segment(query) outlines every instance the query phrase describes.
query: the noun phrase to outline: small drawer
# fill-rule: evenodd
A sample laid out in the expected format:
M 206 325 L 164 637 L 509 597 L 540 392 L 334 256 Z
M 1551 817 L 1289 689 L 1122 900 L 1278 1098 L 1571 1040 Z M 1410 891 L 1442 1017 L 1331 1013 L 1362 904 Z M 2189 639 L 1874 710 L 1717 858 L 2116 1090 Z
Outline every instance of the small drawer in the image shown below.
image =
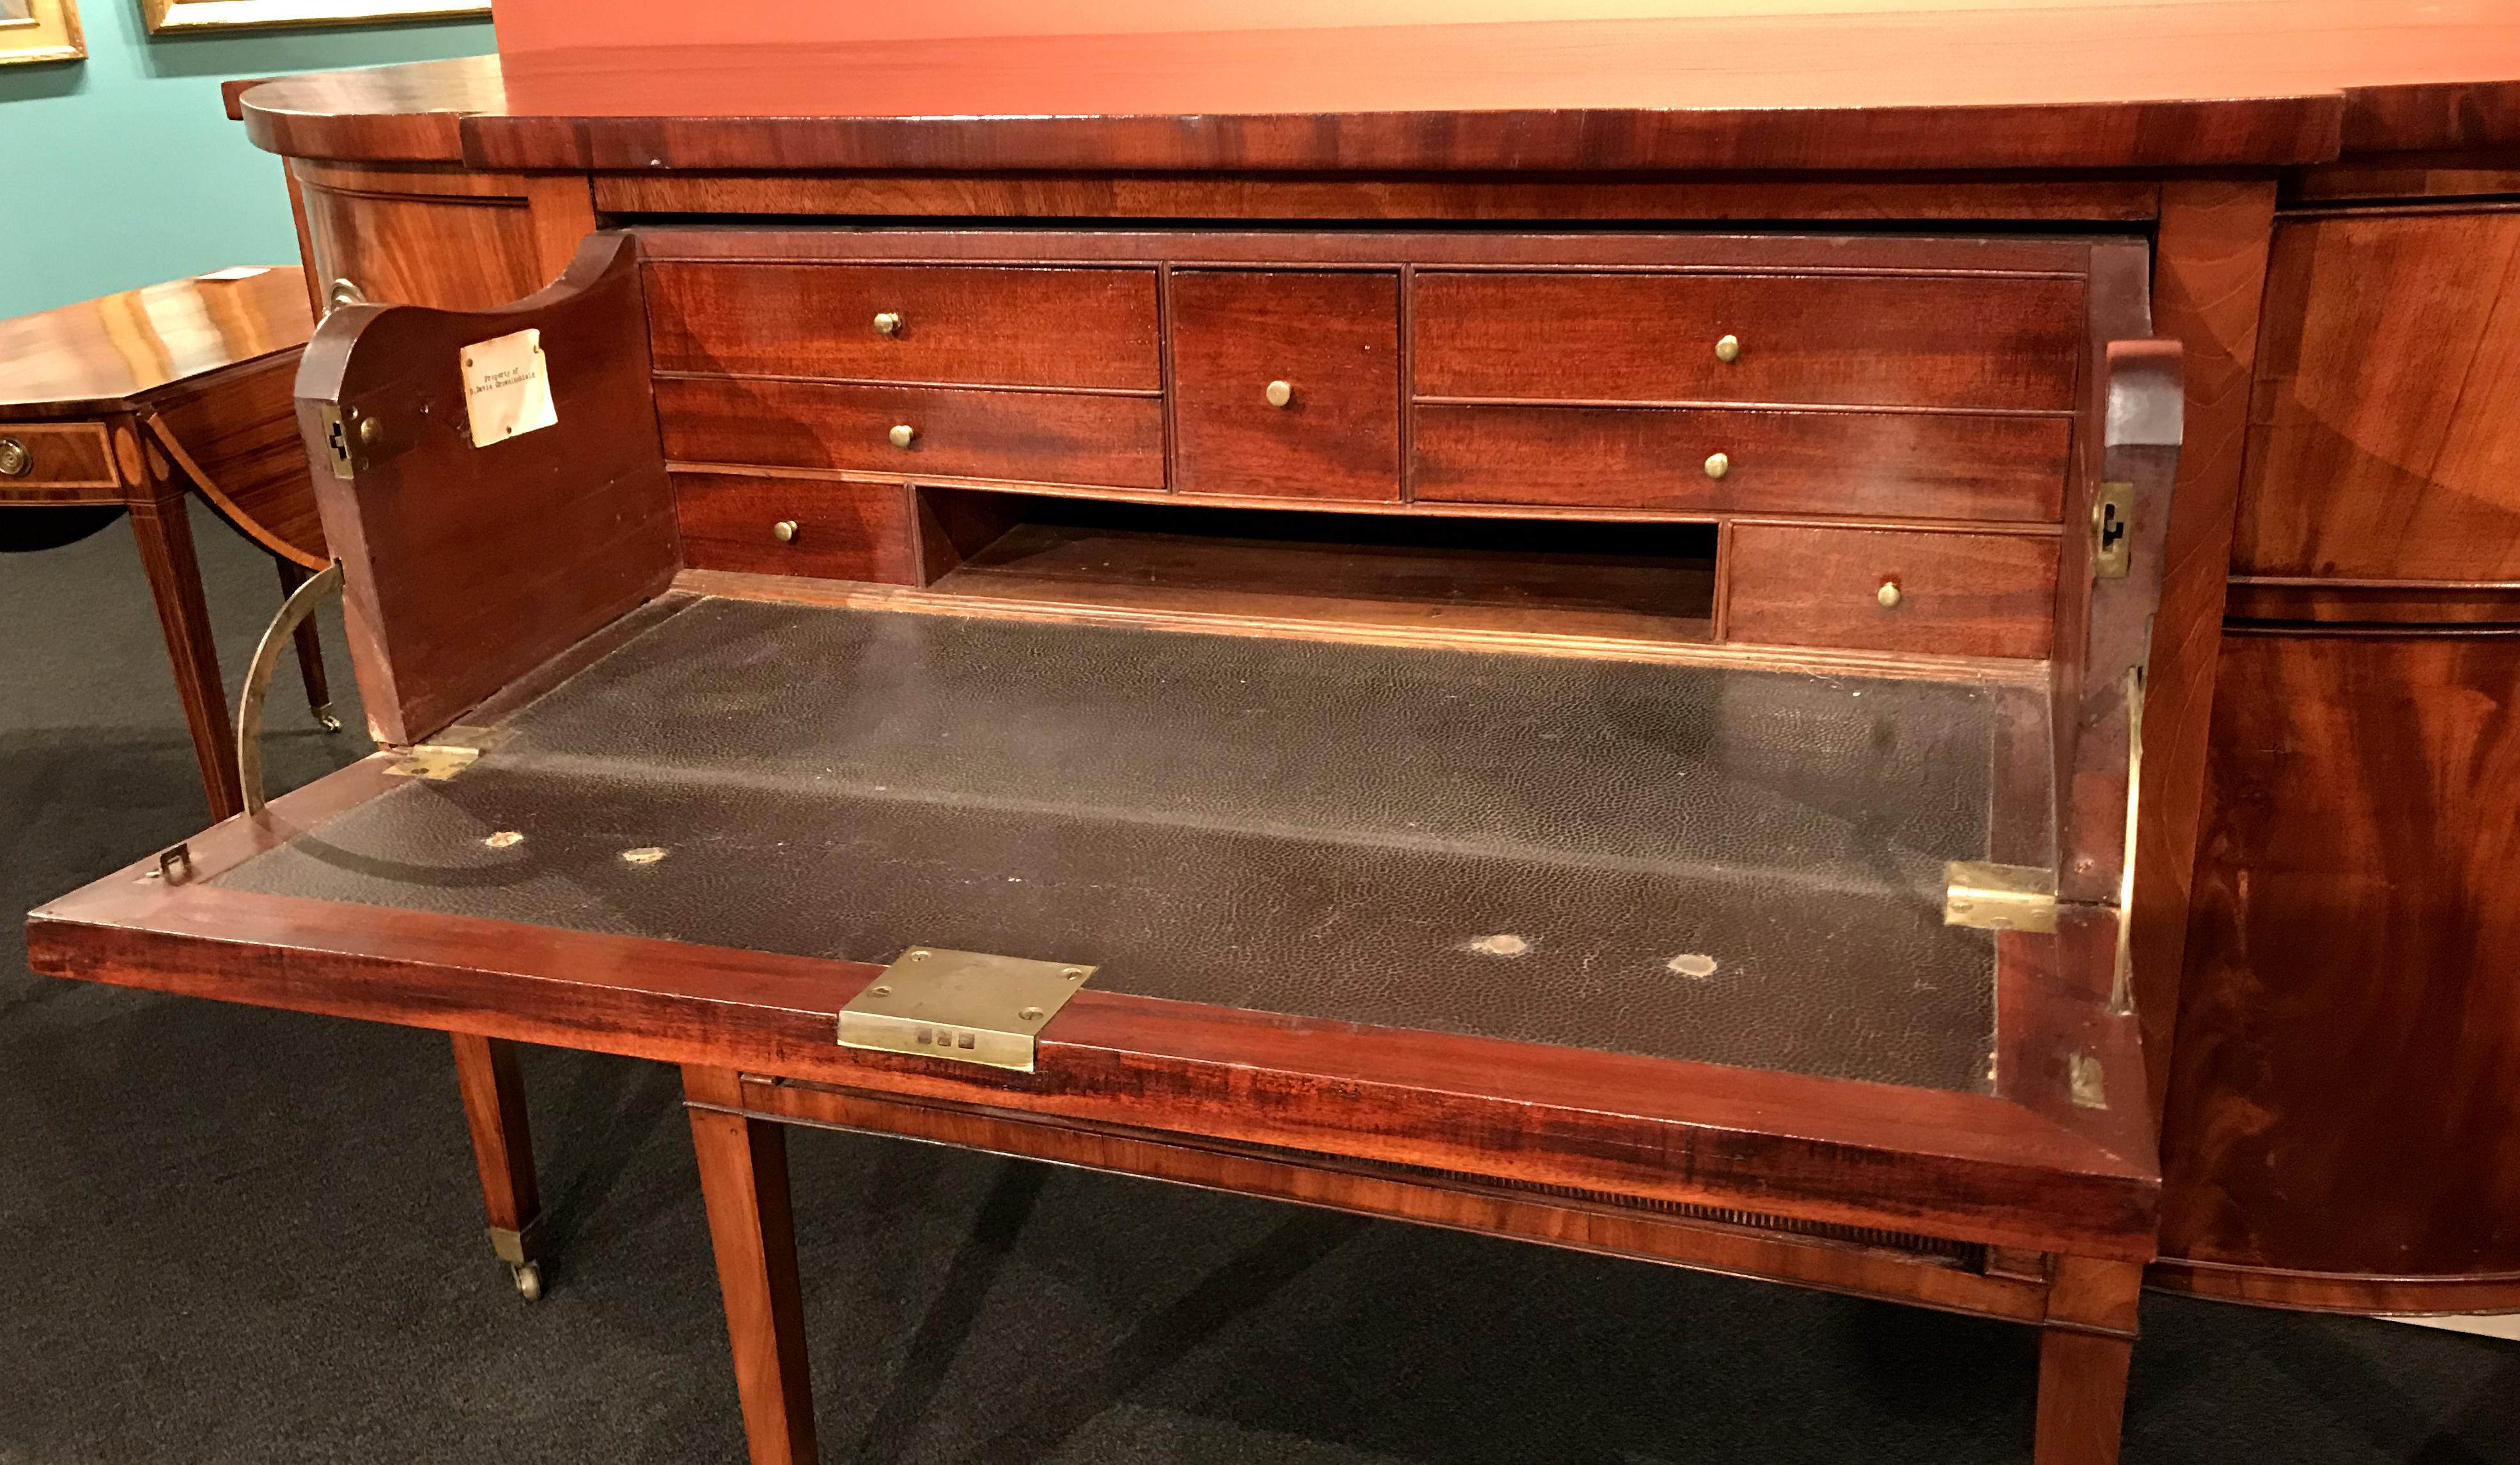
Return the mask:
M 1195 270 L 1174 272 L 1171 295 L 1178 491 L 1191 494 L 1394 502 L 1399 495 L 1398 278 L 1392 274 Z
M 831 383 L 661 377 L 653 393 L 667 458 L 679 463 L 848 469 L 929 477 L 961 477 L 1155 489 L 1163 486 L 1162 408 L 1159 398 L 973 389 L 841 385 Z
M 733 474 L 675 472 L 671 478 L 686 566 L 696 568 L 904 584 L 920 583 L 914 527 L 913 489 L 906 485 L 839 483 Z
M 2074 279 L 1844 276 L 1419 272 L 1414 282 L 1413 391 L 1419 397 L 1617 402 L 1730 402 L 2067 411 L 2073 408 L 2085 334 L 2082 282 Z
M 116 488 L 120 484 L 113 467 L 106 428 L 92 423 L 0 423 L 0 496 L 15 488 Z
M 2059 516 L 2072 441 L 2071 419 L 2039 417 L 1531 406 L 1422 406 L 1416 410 L 1414 497 L 1420 502 L 1509 504 L 1694 511 L 1790 512 L 2053 523 Z
M 1863 529 L 1735 521 L 1726 555 L 1726 639 L 1745 643 L 1995 657 L 2043 658 L 2049 654 L 2059 542 L 2053 536 Z
M 1155 274 L 1149 269 L 1035 268 L 899 265 L 659 263 L 649 267 L 647 287 L 654 368 L 660 371 L 901 382 L 1159 390 Z

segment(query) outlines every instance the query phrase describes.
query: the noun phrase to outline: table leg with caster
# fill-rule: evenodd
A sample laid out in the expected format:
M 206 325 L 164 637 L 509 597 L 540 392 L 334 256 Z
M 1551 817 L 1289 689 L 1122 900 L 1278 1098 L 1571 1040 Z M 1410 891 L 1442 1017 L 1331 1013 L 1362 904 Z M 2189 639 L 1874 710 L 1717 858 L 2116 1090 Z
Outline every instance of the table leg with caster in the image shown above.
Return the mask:
M 540 1267 L 542 1220 L 517 1043 L 459 1033 L 451 1035 L 459 1082 L 475 1156 L 494 1251 L 510 1266 L 519 1295 L 526 1301 L 539 1300 L 544 1286 Z

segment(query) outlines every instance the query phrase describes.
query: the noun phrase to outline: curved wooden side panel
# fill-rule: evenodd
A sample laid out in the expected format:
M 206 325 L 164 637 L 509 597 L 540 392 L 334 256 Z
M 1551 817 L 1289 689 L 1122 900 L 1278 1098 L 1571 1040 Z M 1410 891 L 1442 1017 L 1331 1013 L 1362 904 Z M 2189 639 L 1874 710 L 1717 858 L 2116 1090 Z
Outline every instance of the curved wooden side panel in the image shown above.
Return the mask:
M 590 236 L 557 284 L 508 308 L 458 313 L 412 306 L 346 305 L 325 320 L 307 348 L 297 379 L 297 422 L 314 462 L 325 536 L 345 568 L 345 617 L 361 691 L 378 740 L 401 745 L 424 739 L 513 680 L 668 586 L 678 558 L 671 503 L 652 402 L 644 300 L 634 243 L 625 236 Z M 472 442 L 464 363 L 467 350 L 528 331 L 537 333 L 554 414 L 549 424 L 490 443 Z
M 2223 640 L 2205 823 L 2166 1121 L 2161 1286 L 2287 1306 L 2387 1310 L 2520 1309 L 2520 635 L 2319 632 L 2231 635 Z

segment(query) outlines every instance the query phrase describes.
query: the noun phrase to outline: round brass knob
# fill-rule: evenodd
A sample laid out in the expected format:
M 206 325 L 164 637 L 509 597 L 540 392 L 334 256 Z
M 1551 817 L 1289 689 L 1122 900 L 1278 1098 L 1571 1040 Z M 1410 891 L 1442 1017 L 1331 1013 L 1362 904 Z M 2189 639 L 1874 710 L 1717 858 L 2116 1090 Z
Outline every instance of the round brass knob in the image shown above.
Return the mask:
M 794 520 L 783 520 L 773 524 L 772 533 L 775 540 L 781 543 L 792 543 L 799 532 L 799 523 Z
M 896 424 L 889 429 L 888 438 L 891 444 L 898 449 L 909 449 L 913 444 L 917 436 L 917 428 L 908 424 Z
M 1704 464 L 1704 472 L 1711 479 L 1722 479 L 1729 473 L 1731 466 L 1729 456 L 1721 452 L 1709 455 Z
M 16 438 L 0 438 L 0 476 L 19 477 L 30 472 L 32 464 L 32 454 L 22 441 Z
M 1895 579 L 1884 579 L 1876 592 L 1876 600 L 1884 608 L 1893 608 L 1900 604 L 1903 598 L 1901 589 Z
M 889 336 L 897 335 L 903 328 L 903 317 L 897 312 L 882 312 L 875 315 L 873 321 L 875 331 L 880 335 Z
M 1268 382 L 1264 394 L 1269 405 L 1281 409 L 1288 407 L 1291 403 L 1293 390 L 1290 382 L 1282 379 Z
M 1717 339 L 1714 347 L 1715 355 L 1720 362 L 1731 364 L 1736 360 L 1740 352 L 1740 342 L 1736 334 L 1727 333 Z
M 357 434 L 362 442 L 372 446 L 376 445 L 382 436 L 383 429 L 380 420 L 373 418 L 361 418 L 357 423 Z

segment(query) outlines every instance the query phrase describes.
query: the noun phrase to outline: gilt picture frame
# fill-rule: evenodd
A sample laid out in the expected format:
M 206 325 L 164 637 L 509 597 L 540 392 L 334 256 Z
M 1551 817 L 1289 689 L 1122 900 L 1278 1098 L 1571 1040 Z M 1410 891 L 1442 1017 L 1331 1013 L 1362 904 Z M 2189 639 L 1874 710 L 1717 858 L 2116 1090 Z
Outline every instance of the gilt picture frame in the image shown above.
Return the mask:
M 142 0 L 142 13 L 151 34 L 187 33 L 210 30 L 377 23 L 449 18 L 487 17 L 491 10 L 490 0 Z
M 0 66 L 76 61 L 84 59 L 86 50 L 74 0 L 0 0 Z

